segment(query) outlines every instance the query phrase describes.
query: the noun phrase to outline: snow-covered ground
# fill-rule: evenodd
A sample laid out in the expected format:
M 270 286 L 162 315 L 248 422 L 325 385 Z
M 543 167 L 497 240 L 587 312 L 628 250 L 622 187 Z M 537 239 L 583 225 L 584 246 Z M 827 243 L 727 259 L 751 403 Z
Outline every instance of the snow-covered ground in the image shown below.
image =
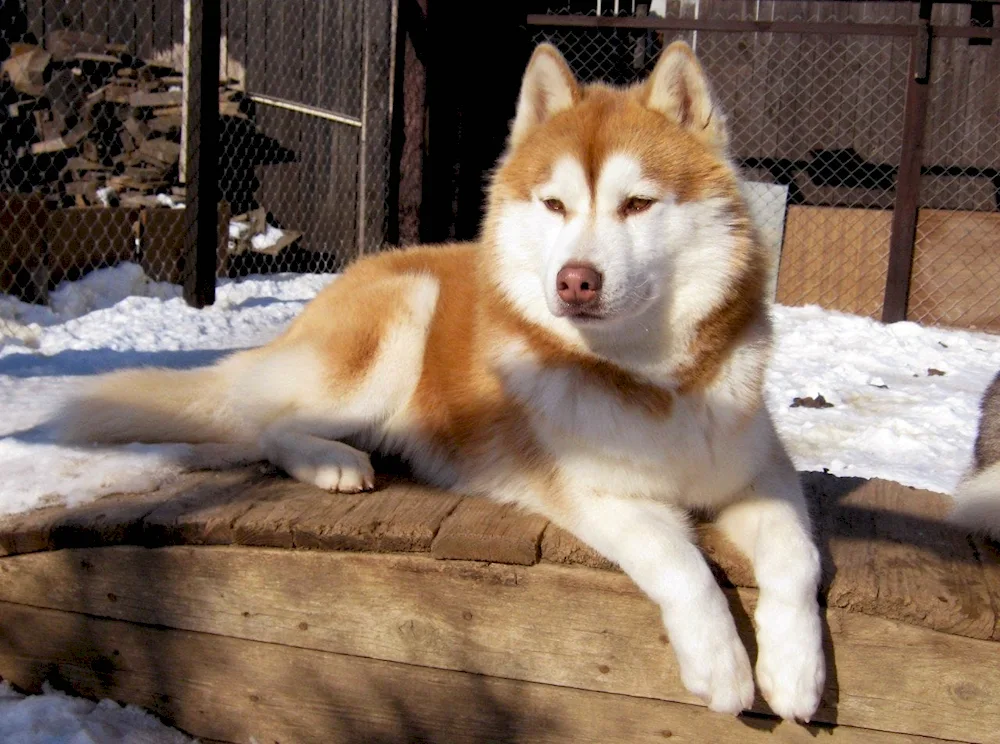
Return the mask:
M 83 502 L 111 492 L 150 490 L 193 465 L 230 462 L 225 452 L 188 445 L 135 445 L 95 449 L 58 447 L 40 426 L 84 375 L 137 365 L 187 367 L 211 362 L 227 351 L 264 343 L 278 333 L 333 276 L 281 275 L 220 284 L 215 306 L 201 311 L 188 308 L 173 285 L 150 283 L 134 264 L 96 272 L 53 293 L 51 308 L 34 306 L 0 295 L 0 514 L 23 511 L 45 504 Z M 861 318 L 810 308 L 774 308 L 778 344 L 767 382 L 767 401 L 800 470 L 827 469 L 835 474 L 893 479 L 908 485 L 950 492 L 969 461 L 976 428 L 979 396 L 1000 366 L 1000 336 L 926 328 L 908 322 L 886 326 Z M 172 744 L 190 741 L 136 708 L 122 708 L 108 700 L 99 704 L 54 693 L 22 697 L 0 682 L 0 741 L 55 744 Z M 793 404 L 795 399 L 820 397 L 832 405 L 819 408 Z
M 108 699 L 98 703 L 56 692 L 46 687 L 44 694 L 25 696 L 13 690 L 8 683 L 0 681 L 0 742 L 7 744 L 193 744 L 193 740 L 173 729 L 168 728 L 152 715 L 134 706 L 123 707 Z
M 333 276 L 279 275 L 220 284 L 215 306 L 198 312 L 185 304 L 174 285 L 149 282 L 136 265 L 125 265 L 93 273 L 53 292 L 51 309 L 0 296 L 0 330 L 8 333 L 0 353 L 0 515 L 45 504 L 82 502 L 110 492 L 149 490 L 196 464 L 225 464 L 241 454 L 187 445 L 137 445 L 101 448 L 69 448 L 56 445 L 40 425 L 84 375 L 136 365 L 184 367 L 208 363 L 230 350 L 261 344 L 275 335 Z M 908 322 L 887 326 L 869 320 L 819 309 L 778 307 L 774 311 L 778 342 L 767 384 L 768 402 L 799 469 L 827 469 L 835 474 L 893 479 L 905 484 L 949 493 L 969 461 L 976 424 L 979 397 L 1000 364 L 1000 337 L 980 333 L 924 328 Z M 794 399 L 821 395 L 832 407 L 792 407 Z

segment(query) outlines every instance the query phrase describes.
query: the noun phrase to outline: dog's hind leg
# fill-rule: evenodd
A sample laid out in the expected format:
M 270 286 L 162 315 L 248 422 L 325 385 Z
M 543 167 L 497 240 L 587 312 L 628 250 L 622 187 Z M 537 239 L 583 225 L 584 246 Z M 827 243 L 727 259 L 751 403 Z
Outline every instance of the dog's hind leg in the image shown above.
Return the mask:
M 727 537 L 751 560 L 760 592 L 754 618 L 758 643 L 757 680 L 763 694 L 775 713 L 783 718 L 808 721 L 818 707 L 825 679 L 825 669 L 817 594 L 821 568 L 819 554 L 812 538 L 808 513 L 797 474 L 778 442 L 772 460 L 748 487 L 739 500 L 722 509 L 716 522 Z
M 374 488 L 374 474 L 368 454 L 346 443 L 379 442 L 395 416 L 404 415 L 422 374 L 424 348 L 437 301 L 438 281 L 422 274 L 383 277 L 358 290 L 326 298 L 294 327 L 285 341 L 288 350 L 274 355 L 266 371 L 257 374 L 246 388 L 261 389 L 261 396 L 273 395 L 273 387 L 284 388 L 283 396 L 257 440 L 264 457 L 297 479 L 330 491 L 353 492 Z M 336 322 L 328 320 L 335 312 L 340 313 Z

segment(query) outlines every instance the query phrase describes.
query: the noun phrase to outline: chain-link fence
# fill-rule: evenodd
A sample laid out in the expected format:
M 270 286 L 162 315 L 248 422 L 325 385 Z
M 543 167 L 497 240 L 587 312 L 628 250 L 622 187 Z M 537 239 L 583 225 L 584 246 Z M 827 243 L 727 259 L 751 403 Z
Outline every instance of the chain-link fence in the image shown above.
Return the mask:
M 730 126 L 732 158 L 741 166 L 747 200 L 778 267 L 775 298 L 786 305 L 812 304 L 878 318 L 911 320 L 1000 331 L 1000 178 L 1000 45 L 991 26 L 992 4 L 936 6 L 928 25 L 917 2 L 812 2 L 705 0 L 637 3 L 588 0 L 565 7 L 555 4 L 528 19 L 535 40 L 555 43 L 580 78 L 626 84 L 648 75 L 663 44 L 682 38 L 695 47 Z M 931 30 L 930 81 L 922 81 L 922 29 Z M 893 261 L 910 291 L 887 293 Z M 920 85 L 929 88 L 928 105 L 920 109 Z M 906 164 L 921 159 L 905 186 Z M 907 235 L 905 215 L 915 222 L 915 235 Z
M 935 4 L 929 19 L 914 2 L 679 0 L 573 0 L 568 7 L 537 2 L 527 24 L 533 40 L 557 43 L 581 79 L 629 83 L 649 73 L 663 44 L 682 37 L 696 48 L 730 122 L 733 157 L 742 168 L 748 200 L 776 262 L 775 297 L 785 304 L 814 304 L 870 316 L 1000 330 L 1000 42 L 992 25 L 994 6 L 986 2 Z M 0 0 L 0 296 L 42 304 L 53 287 L 97 267 L 136 261 L 151 279 L 179 283 L 192 269 L 185 205 L 195 188 L 188 178 L 186 139 L 191 47 L 184 44 L 185 8 L 202 0 Z M 233 277 L 277 271 L 335 271 L 360 253 L 382 246 L 391 214 L 390 156 L 392 112 L 393 4 L 376 0 L 222 0 L 218 139 L 208 178 L 219 185 L 215 273 Z M 12 303 L 0 302 L 1 336 Z M 923 30 L 930 29 L 929 54 L 924 57 Z
M 185 206 L 192 188 L 185 144 L 197 113 L 186 105 L 192 46 L 185 46 L 185 5 L 213 6 L 197 0 L 0 0 L 0 236 L 0 294 L 39 304 L 58 283 L 95 269 L 128 261 L 139 263 L 150 280 L 181 283 L 192 257 L 185 243 Z M 379 248 L 386 238 L 391 116 L 392 4 L 373 0 L 221 0 L 218 136 L 211 167 L 203 175 L 218 184 L 217 276 L 284 271 L 334 272 L 362 252 Z

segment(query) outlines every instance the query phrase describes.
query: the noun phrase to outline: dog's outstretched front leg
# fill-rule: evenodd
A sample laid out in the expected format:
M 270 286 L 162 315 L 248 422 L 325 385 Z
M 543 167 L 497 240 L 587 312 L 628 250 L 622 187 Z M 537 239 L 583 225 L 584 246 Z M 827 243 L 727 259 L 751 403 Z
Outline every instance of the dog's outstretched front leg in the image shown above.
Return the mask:
M 685 687 L 703 699 L 712 710 L 736 714 L 753 705 L 754 687 L 749 657 L 739 637 L 726 600 L 700 551 L 692 541 L 685 514 L 672 506 L 644 500 L 605 496 L 575 496 L 572 511 L 561 522 L 581 539 L 618 564 L 646 594 L 659 604 L 670 642 L 675 650 Z
M 756 633 L 758 642 L 757 681 L 765 698 L 775 713 L 783 718 L 808 721 L 817 709 L 825 680 L 825 667 L 817 592 L 821 572 L 819 554 L 811 535 L 809 519 L 797 474 L 783 451 L 779 450 L 772 465 L 748 487 L 742 499 L 724 508 L 718 516 L 717 524 L 727 536 L 752 562 L 760 592 L 755 614 Z

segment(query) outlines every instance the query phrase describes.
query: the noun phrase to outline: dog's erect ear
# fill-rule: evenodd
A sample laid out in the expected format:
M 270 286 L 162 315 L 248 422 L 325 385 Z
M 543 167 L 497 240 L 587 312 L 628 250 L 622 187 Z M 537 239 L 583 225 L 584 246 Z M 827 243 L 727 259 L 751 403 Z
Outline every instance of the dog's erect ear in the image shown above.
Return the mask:
M 511 146 L 516 147 L 531 130 L 559 112 L 570 108 L 579 97 L 579 87 L 571 70 L 558 50 L 550 44 L 541 44 L 535 50 L 528 64 L 523 78 L 510 140 Z
M 691 48 L 683 41 L 672 42 L 662 53 L 653 72 L 644 85 L 643 94 L 645 104 L 650 108 L 661 112 L 714 147 L 724 151 L 727 141 L 724 118 L 714 105 L 702 68 Z

